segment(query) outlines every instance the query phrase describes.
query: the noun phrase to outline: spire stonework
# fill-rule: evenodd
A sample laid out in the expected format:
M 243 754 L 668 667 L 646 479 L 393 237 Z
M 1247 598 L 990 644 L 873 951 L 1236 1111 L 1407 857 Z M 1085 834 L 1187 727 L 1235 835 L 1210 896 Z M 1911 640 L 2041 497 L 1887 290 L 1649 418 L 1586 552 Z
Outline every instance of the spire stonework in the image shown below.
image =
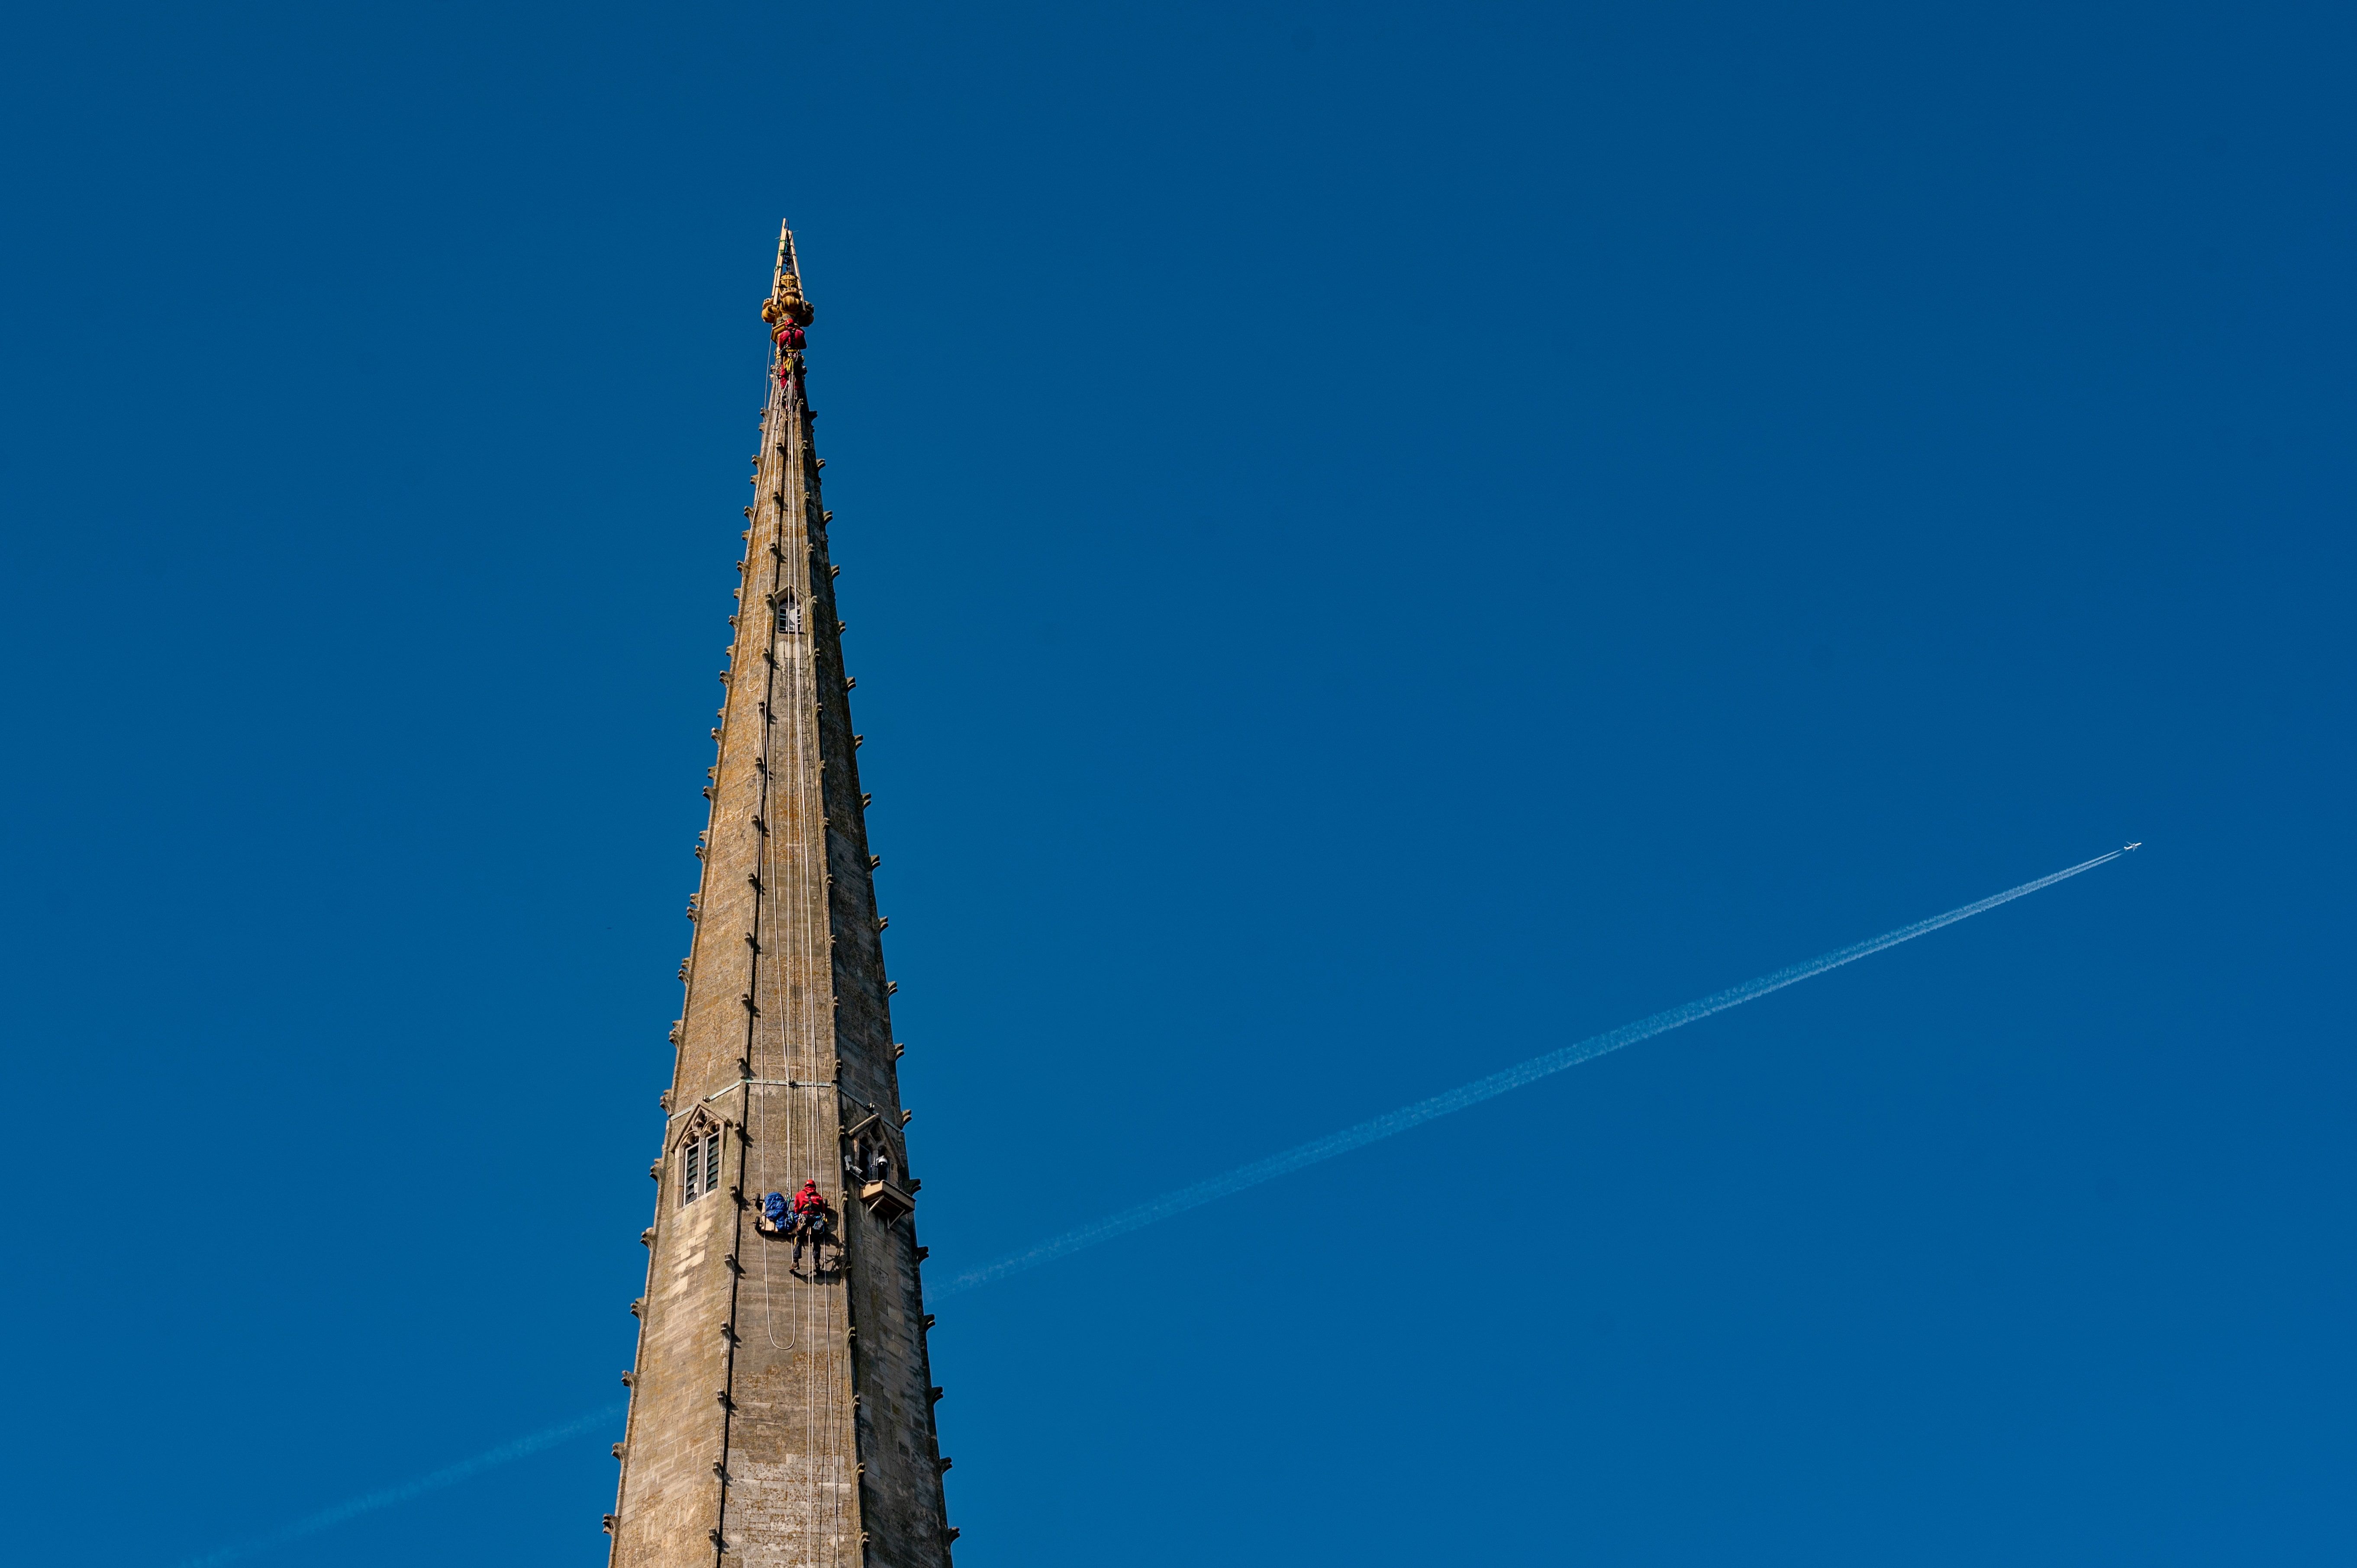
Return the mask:
M 775 344 L 724 689 L 690 952 L 661 1155 L 646 1295 L 633 1308 L 641 1320 L 608 1559 L 614 1568 L 940 1568 L 951 1560 L 931 1381 L 909 1176 L 881 942 L 841 639 L 805 376 L 803 328 L 813 320 L 791 231 L 782 228 L 772 289 L 761 311 Z M 802 1245 L 768 1229 L 763 1195 L 792 1193 L 813 1180 L 828 1204 L 832 1240 Z

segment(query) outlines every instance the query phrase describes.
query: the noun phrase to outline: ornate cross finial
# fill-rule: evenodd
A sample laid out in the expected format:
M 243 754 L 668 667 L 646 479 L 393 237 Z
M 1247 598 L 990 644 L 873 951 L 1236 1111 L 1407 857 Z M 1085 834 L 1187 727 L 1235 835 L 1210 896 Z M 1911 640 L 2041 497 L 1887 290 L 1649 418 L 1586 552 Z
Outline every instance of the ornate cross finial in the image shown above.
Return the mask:
M 803 295 L 799 278 L 799 269 L 791 228 L 781 223 L 772 293 L 761 310 L 762 318 L 775 328 L 782 328 L 789 321 L 798 327 L 810 325 L 815 312 Z

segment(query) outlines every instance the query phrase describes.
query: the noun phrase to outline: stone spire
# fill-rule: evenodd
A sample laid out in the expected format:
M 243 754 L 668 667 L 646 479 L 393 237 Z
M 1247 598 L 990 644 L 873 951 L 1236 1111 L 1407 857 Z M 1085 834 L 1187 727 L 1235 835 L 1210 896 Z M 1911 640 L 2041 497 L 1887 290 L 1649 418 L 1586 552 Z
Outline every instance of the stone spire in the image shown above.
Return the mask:
M 941 1568 L 951 1557 L 929 1360 L 905 1125 L 876 900 L 842 642 L 805 376 L 803 328 L 813 320 L 791 231 L 781 230 L 772 289 L 761 310 L 775 344 L 770 393 L 761 424 L 719 726 L 692 938 L 660 1156 L 646 1295 L 631 1308 L 641 1323 L 611 1535 L 613 1568 Z M 792 1195 L 813 1181 L 829 1207 L 833 1240 L 804 1251 L 765 1228 L 764 1195 Z

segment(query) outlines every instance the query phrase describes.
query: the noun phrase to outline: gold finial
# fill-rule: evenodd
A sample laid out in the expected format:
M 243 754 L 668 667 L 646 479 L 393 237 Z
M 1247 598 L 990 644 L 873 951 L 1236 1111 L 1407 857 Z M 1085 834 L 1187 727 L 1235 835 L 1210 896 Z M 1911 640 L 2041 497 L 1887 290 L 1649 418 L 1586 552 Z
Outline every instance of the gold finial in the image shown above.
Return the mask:
M 772 293 L 761 309 L 762 318 L 776 329 L 790 321 L 798 326 L 809 326 L 815 312 L 803 295 L 799 278 L 799 266 L 791 229 L 781 224 Z

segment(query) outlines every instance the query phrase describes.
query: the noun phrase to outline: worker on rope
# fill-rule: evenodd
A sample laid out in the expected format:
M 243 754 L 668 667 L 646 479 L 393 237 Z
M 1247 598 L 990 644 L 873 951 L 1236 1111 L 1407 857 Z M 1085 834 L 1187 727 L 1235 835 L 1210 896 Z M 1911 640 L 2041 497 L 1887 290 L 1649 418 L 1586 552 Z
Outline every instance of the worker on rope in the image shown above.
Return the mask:
M 791 1232 L 794 1244 L 792 1262 L 798 1266 L 806 1240 L 811 1251 L 814 1271 L 820 1264 L 820 1246 L 830 1239 L 827 1205 L 814 1180 L 808 1180 L 792 1198 Z
M 803 328 L 788 317 L 778 321 L 772 335 L 780 353 L 774 377 L 781 392 L 790 391 L 792 377 L 802 369 L 801 351 L 806 341 Z
M 759 315 L 771 325 L 773 340 L 778 349 L 778 360 L 773 373 L 781 396 L 791 399 L 794 393 L 794 383 L 802 371 L 802 349 L 807 342 L 803 328 L 813 318 L 814 313 L 802 295 L 798 280 L 790 273 L 782 274 L 770 298 L 764 303 Z

